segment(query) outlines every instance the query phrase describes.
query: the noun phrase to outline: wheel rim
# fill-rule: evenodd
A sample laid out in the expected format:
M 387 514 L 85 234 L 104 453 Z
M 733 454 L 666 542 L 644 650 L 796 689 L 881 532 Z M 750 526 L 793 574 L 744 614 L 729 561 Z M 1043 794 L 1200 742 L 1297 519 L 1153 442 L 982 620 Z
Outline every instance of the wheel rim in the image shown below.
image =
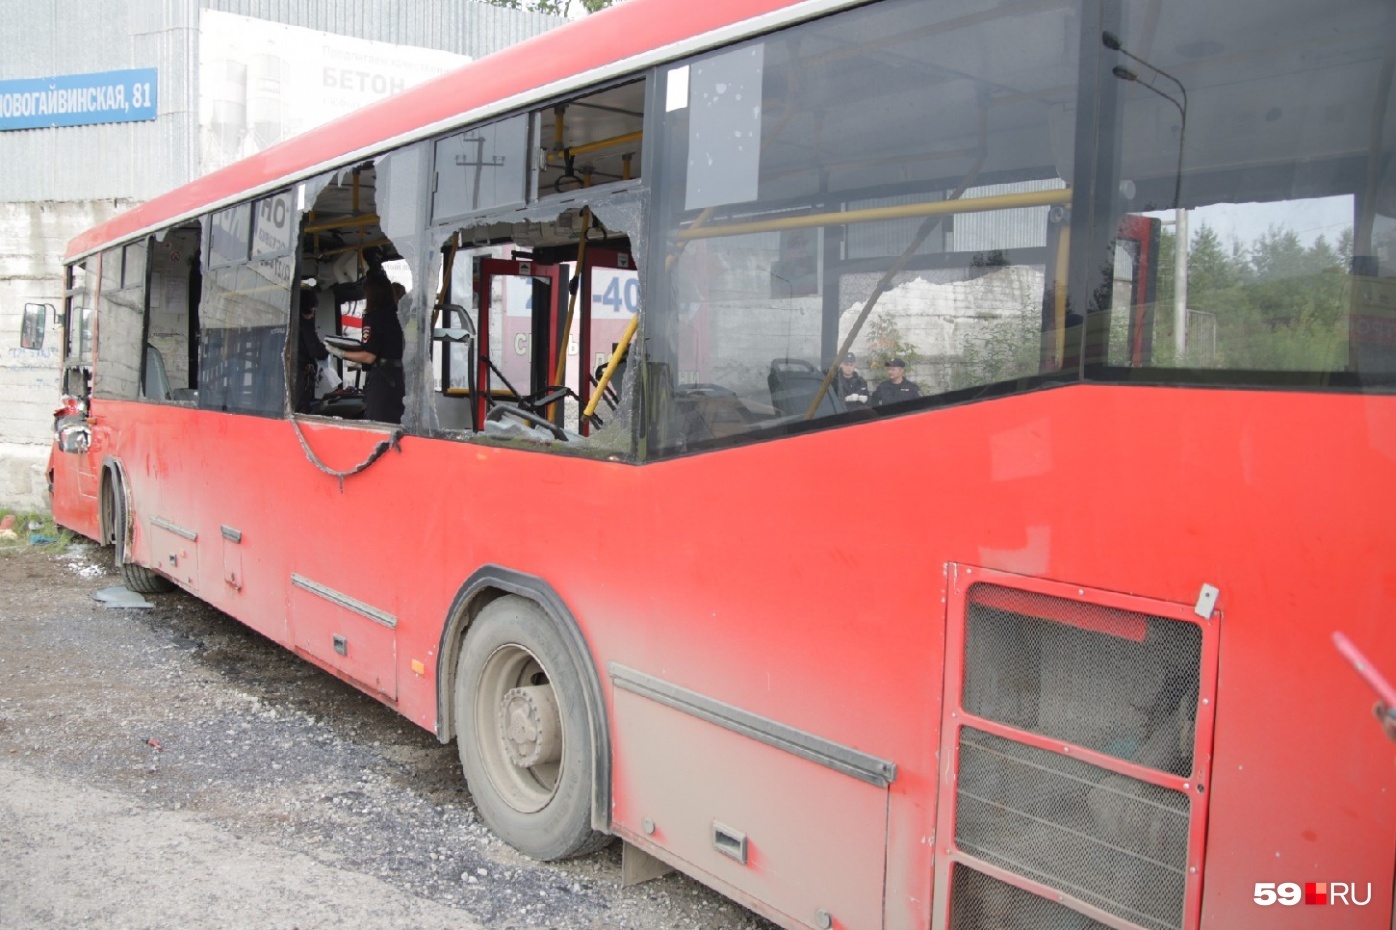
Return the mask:
M 562 774 L 562 726 L 556 694 L 540 661 L 526 648 L 512 644 L 499 647 L 485 660 L 476 695 L 475 723 L 477 750 L 486 775 L 499 795 L 516 811 L 533 814 L 546 806 L 556 793 Z

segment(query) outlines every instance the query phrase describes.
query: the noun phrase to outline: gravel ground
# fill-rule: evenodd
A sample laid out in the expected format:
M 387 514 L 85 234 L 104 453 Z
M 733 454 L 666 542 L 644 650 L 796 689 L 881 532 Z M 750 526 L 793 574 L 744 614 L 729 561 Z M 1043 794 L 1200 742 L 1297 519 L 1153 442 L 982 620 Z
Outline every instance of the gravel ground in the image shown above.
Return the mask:
M 153 595 L 150 609 L 111 609 L 92 599 L 95 591 L 120 584 L 106 551 L 80 544 L 59 555 L 23 546 L 0 550 L 0 851 L 0 929 L 19 930 L 99 926 L 113 930 L 174 927 L 227 928 L 561 928 L 771 930 L 772 925 L 685 877 L 674 875 L 621 889 L 619 846 L 560 864 L 534 863 L 498 840 L 477 820 L 454 751 L 376 702 L 185 593 Z

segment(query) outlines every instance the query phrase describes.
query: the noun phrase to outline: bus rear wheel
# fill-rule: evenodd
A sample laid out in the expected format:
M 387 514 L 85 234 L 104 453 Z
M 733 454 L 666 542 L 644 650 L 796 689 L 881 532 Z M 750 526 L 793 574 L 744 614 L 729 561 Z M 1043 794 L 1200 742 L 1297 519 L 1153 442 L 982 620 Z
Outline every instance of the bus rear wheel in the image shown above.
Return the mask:
M 483 821 L 511 846 L 536 859 L 551 861 L 589 853 L 611 839 L 591 828 L 591 791 L 595 768 L 582 683 L 558 627 L 535 603 L 516 596 L 506 596 L 487 604 L 470 627 L 456 669 L 454 708 L 460 757 L 470 791 Z

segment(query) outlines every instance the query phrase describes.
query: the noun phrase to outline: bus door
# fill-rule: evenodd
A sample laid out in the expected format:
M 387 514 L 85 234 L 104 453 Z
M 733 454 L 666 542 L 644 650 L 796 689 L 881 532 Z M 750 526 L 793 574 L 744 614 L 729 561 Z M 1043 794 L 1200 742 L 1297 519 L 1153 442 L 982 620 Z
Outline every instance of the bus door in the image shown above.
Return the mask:
M 575 367 L 569 363 L 566 384 L 577 392 L 582 408 L 586 408 L 612 355 L 618 350 L 631 321 L 639 311 L 639 277 L 631 255 L 626 252 L 594 248 L 587 250 L 577 303 L 583 309 L 571 339 L 576 345 L 575 358 L 579 361 Z M 618 368 L 605 390 L 607 407 L 614 408 L 618 404 L 622 370 Z M 591 423 L 584 420 L 578 425 L 582 434 L 588 435 Z M 574 357 L 569 344 L 569 358 Z
M 475 283 L 478 311 L 475 393 L 475 424 L 483 424 L 496 401 L 527 406 L 528 398 L 549 386 L 557 336 L 561 323 L 557 296 L 563 293 L 561 267 L 527 260 L 479 259 Z
M 1070 249 L 1070 210 L 1063 208 L 1050 212 L 1046 241 L 1047 257 L 1042 316 L 1043 326 L 1041 372 L 1076 370 L 1081 361 L 1083 336 L 1092 343 L 1084 349 L 1088 363 L 1140 367 L 1152 361 L 1159 263 L 1160 219 L 1126 214 L 1116 229 L 1109 327 L 1094 325 L 1083 335 L 1080 310 L 1071 306 L 1066 296 Z
M 1124 327 L 1127 333 L 1126 359 L 1112 358 L 1109 363 L 1140 367 L 1151 362 L 1153 350 L 1154 309 L 1157 301 L 1158 251 L 1161 223 L 1159 219 L 1127 214 L 1118 225 L 1115 254 L 1114 289 L 1112 296 L 1112 331 L 1118 326 Z

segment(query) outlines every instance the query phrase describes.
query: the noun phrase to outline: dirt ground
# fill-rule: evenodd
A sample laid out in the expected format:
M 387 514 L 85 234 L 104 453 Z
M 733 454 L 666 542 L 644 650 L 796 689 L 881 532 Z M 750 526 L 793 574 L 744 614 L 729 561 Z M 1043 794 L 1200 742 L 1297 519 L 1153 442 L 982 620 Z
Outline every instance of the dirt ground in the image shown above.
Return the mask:
M 0 929 L 55 930 L 94 925 L 112 930 L 181 927 L 292 930 L 359 928 L 535 928 L 771 930 L 771 924 L 678 874 L 621 889 L 619 847 L 551 866 L 524 858 L 489 833 L 476 817 L 454 751 L 377 703 L 183 592 L 150 596 L 151 609 L 112 609 L 93 599 L 94 591 L 120 585 L 107 551 L 85 543 L 56 554 L 20 545 L 0 552 Z

